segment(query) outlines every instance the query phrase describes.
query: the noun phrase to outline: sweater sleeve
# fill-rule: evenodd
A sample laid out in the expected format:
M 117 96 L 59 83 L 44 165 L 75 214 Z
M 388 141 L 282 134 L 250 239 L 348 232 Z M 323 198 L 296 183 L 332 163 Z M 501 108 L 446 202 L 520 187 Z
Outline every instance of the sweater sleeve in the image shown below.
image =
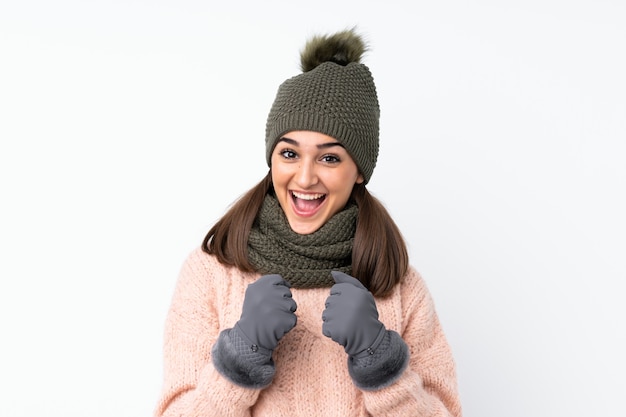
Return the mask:
M 458 392 L 455 365 L 452 353 L 436 313 L 432 299 L 421 277 L 413 269 L 401 287 L 403 303 L 402 313 L 404 324 L 399 331 L 409 348 L 409 366 L 395 383 L 385 388 L 375 391 L 363 391 L 365 405 L 371 416 L 388 416 L 461 417 L 462 413 Z
M 223 377 L 212 364 L 211 351 L 220 333 L 220 327 L 217 304 L 220 299 L 215 289 L 216 283 L 222 283 L 230 277 L 225 277 L 225 270 L 199 249 L 192 253 L 184 263 L 177 281 L 171 305 L 166 318 L 163 353 L 164 361 L 164 381 L 161 395 L 154 413 L 155 417 L 250 416 L 250 409 L 257 399 L 261 390 L 244 388 L 235 385 Z

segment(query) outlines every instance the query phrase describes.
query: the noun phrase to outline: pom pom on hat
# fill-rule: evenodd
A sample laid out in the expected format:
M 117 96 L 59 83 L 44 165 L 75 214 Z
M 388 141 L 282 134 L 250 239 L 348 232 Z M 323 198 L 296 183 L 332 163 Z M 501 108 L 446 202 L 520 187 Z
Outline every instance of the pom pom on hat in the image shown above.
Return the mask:
M 353 62 L 359 63 L 363 54 L 367 51 L 367 47 L 361 37 L 356 34 L 353 30 L 346 30 L 332 35 L 320 36 L 315 36 L 309 40 L 300 54 L 301 62 L 301 70 L 306 73 L 325 62 L 333 62 L 343 66 Z
M 342 143 L 357 165 L 366 182 L 370 179 L 377 161 L 379 146 L 379 107 L 375 84 L 369 69 L 359 61 L 368 49 L 362 38 L 351 29 L 330 35 L 312 37 L 300 53 L 302 74 L 290 78 L 280 85 L 266 123 L 266 161 L 271 167 L 271 155 L 277 141 L 285 134 L 291 131 L 302 130 L 316 131 L 332 137 Z

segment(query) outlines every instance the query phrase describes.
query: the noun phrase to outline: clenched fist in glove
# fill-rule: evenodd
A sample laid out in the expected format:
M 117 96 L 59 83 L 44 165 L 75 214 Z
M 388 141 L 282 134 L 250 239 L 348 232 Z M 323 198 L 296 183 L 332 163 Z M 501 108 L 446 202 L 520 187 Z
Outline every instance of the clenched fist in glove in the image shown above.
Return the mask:
M 289 284 L 278 274 L 262 276 L 256 281 L 248 286 L 246 290 L 241 317 L 232 329 L 224 330 L 220 335 L 212 351 L 213 362 L 217 370 L 223 375 L 236 384 L 253 388 L 261 388 L 268 385 L 271 381 L 275 372 L 273 361 L 271 356 L 280 339 L 296 325 L 297 319 L 295 313 L 297 307 L 291 293 Z
M 344 273 L 336 271 L 331 271 L 335 282 L 326 301 L 326 307 L 322 315 L 323 323 L 322 328 L 323 334 L 343 346 L 345 351 L 348 355 L 348 370 L 356 386 L 365 390 L 376 390 L 390 385 L 398 379 L 408 364 L 409 353 L 406 344 L 398 333 L 387 330 L 383 324 L 378 320 L 379 316 L 374 297 L 359 280 Z
M 250 342 L 252 351 L 257 348 L 270 351 L 274 349 L 281 338 L 295 326 L 297 320 L 294 313 L 297 307 L 290 290 L 290 285 L 279 275 L 266 275 L 249 285 L 246 292 L 241 316 L 235 327 Z
M 378 313 L 373 295 L 366 289 L 360 281 L 342 272 L 332 271 L 332 275 L 336 283 L 330 290 L 330 295 L 326 301 L 326 308 L 323 314 L 323 334 L 343 346 L 347 354 L 351 356 L 359 356 L 368 355 L 375 350 L 382 340 L 386 331 L 385 327 L 378 319 Z

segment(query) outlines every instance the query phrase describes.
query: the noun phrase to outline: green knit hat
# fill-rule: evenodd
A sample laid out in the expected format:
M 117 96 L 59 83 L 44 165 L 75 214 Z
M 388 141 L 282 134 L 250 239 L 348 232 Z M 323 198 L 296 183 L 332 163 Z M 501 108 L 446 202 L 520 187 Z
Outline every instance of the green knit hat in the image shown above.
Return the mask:
M 309 40 L 301 53 L 301 68 L 303 73 L 288 79 L 281 84 L 267 120 L 266 129 L 266 157 L 268 165 L 271 166 L 271 155 L 278 140 L 288 132 L 296 130 L 306 130 L 319 132 L 330 136 L 342 143 L 357 165 L 367 184 L 376 164 L 379 148 L 379 107 L 375 84 L 369 69 L 359 61 L 366 50 L 363 40 L 352 29 L 327 36 L 317 36 Z

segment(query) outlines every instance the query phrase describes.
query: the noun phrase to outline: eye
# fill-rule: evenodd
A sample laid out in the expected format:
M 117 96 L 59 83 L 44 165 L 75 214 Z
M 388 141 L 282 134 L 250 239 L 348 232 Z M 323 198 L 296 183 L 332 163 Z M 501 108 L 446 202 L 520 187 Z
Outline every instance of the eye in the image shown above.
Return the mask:
M 331 154 L 327 154 L 323 156 L 322 155 L 321 161 L 327 163 L 329 163 L 333 164 L 341 162 L 341 160 L 337 155 Z
M 296 152 L 290 149 L 282 149 L 284 150 L 280 150 L 279 153 L 283 158 L 288 159 L 294 159 L 298 156 Z

